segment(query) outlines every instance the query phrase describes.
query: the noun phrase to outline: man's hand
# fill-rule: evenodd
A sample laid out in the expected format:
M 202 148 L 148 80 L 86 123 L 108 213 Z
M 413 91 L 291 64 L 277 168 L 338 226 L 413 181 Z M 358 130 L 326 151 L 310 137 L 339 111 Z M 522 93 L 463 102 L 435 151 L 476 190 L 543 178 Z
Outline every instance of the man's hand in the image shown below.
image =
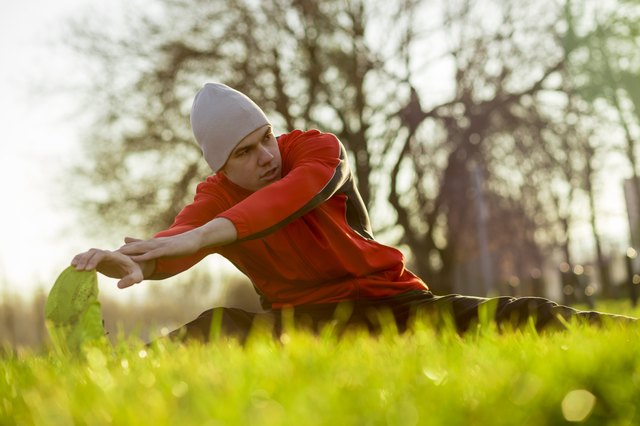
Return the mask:
M 116 285 L 120 288 L 125 288 L 141 282 L 144 278 L 143 266 L 133 260 L 128 256 L 118 252 L 98 249 L 94 248 L 75 256 L 70 264 L 80 271 L 96 269 L 99 272 L 109 277 L 120 279 Z
M 160 237 L 148 240 L 140 240 L 129 237 L 125 238 L 125 244 L 117 251 L 123 254 L 130 256 L 135 262 L 145 262 L 164 257 L 186 256 L 195 253 L 204 247 L 225 245 L 236 241 L 237 237 L 237 232 L 232 222 L 225 218 L 215 218 L 204 225 L 181 234 L 167 237 Z
M 116 251 L 128 256 L 135 262 L 144 262 L 163 257 L 179 256 L 192 254 L 198 251 L 202 246 L 200 234 L 196 229 L 185 233 L 167 237 L 162 237 L 146 240 L 141 240 L 128 237 L 125 240 L 125 244 Z

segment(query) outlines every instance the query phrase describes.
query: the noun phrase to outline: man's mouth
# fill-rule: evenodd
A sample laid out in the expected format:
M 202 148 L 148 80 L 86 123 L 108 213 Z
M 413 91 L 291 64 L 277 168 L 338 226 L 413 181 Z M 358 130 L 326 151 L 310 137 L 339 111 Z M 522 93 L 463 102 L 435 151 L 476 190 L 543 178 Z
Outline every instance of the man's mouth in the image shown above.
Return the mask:
M 278 171 L 278 167 L 277 166 L 272 168 L 260 176 L 260 179 L 265 179 L 269 180 L 275 178 Z

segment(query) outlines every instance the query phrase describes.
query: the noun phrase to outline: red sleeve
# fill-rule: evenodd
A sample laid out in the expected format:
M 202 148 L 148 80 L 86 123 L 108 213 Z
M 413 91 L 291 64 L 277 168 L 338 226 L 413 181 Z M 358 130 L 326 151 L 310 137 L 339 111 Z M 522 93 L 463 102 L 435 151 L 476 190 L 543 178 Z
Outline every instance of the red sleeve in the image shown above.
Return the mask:
M 166 237 L 180 234 L 199 227 L 207 223 L 211 220 L 220 212 L 225 210 L 224 202 L 212 194 L 207 190 L 211 183 L 205 181 L 199 185 L 193 202 L 185 207 L 177 216 L 169 229 L 157 233 L 153 238 L 162 237 Z M 209 247 L 200 250 L 192 255 L 181 257 L 161 258 L 156 261 L 156 267 L 151 279 L 161 279 L 166 278 L 187 270 L 208 255 L 215 252 L 215 248 Z
M 296 219 L 328 199 L 341 187 L 350 176 L 346 159 L 346 152 L 337 137 L 331 134 L 314 130 L 306 132 L 296 131 L 281 137 L 286 139 L 282 143 L 283 178 L 257 191 L 239 203 L 218 215 L 231 221 L 235 226 L 238 233 L 238 240 L 257 238 L 268 234 Z

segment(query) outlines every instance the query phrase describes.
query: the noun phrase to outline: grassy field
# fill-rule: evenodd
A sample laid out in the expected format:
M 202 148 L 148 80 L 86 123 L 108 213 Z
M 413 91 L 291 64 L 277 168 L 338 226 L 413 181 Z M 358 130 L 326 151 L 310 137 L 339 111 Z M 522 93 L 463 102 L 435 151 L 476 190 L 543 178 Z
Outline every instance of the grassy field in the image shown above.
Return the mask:
M 328 328 L 320 337 L 292 330 L 278 341 L 256 334 L 244 348 L 227 339 L 206 345 L 177 346 L 165 342 L 149 349 L 136 342 L 123 342 L 115 346 L 86 348 L 81 357 L 62 355 L 54 351 L 7 353 L 0 359 L 0 425 L 54 424 L 186 425 L 364 425 L 368 424 L 515 425 L 546 425 L 580 422 L 584 424 L 640 424 L 640 326 L 597 328 L 582 327 L 539 335 L 532 330 L 497 333 L 490 323 L 461 336 L 451 331 L 436 331 L 421 325 L 412 333 L 399 335 L 390 329 L 376 339 L 359 333 L 338 340 Z

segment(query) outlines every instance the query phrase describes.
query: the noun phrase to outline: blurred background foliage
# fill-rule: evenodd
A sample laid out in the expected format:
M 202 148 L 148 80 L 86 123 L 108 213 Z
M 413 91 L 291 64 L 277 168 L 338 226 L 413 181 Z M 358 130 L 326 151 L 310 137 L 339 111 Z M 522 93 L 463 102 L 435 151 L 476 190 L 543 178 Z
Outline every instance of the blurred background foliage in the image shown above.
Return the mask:
M 597 198 L 608 157 L 614 152 L 623 157 L 630 177 L 636 177 L 640 114 L 639 2 L 635 0 L 588 1 L 554 0 L 394 0 L 254 1 L 156 0 L 139 7 L 134 4 L 114 23 L 101 16 L 84 16 L 72 22 L 66 39 L 79 58 L 78 70 L 88 76 L 83 109 L 94 118 L 83 142 L 85 162 L 71 172 L 77 205 L 93 231 L 146 236 L 169 226 L 180 209 L 192 199 L 196 184 L 210 174 L 189 129 L 189 112 L 194 93 L 207 81 L 221 81 L 247 94 L 263 108 L 280 134 L 296 128 L 316 128 L 336 134 L 348 148 L 363 198 L 369 207 L 377 237 L 406 250 L 412 270 L 424 278 L 435 292 L 545 294 L 539 279 L 549 264 L 573 266 L 577 261 L 572 236 L 576 220 L 589 222 L 593 242 L 595 279 L 603 295 L 613 295 L 616 283 L 609 270 L 610 253 L 598 224 Z

